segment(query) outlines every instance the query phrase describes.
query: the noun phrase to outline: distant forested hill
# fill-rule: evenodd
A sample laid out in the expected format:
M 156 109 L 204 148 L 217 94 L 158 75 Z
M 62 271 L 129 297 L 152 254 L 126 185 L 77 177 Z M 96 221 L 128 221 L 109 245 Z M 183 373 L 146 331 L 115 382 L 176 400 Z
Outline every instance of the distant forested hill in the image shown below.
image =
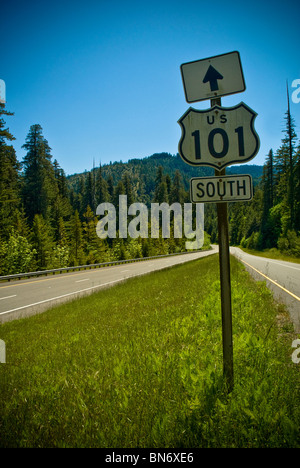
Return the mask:
M 169 176 L 172 181 L 177 170 L 180 172 L 184 189 L 189 192 L 189 185 L 191 177 L 214 175 L 214 169 L 207 167 L 203 167 L 199 168 L 191 166 L 182 161 L 179 155 L 172 155 L 168 153 L 158 153 L 141 159 L 132 159 L 127 162 L 117 162 L 106 164 L 101 167 L 102 176 L 106 181 L 111 180 L 112 185 L 115 186 L 123 179 L 124 174 L 128 174 L 131 180 L 135 201 L 143 202 L 148 204 L 153 202 L 157 176 L 158 168 L 162 167 L 164 176 Z M 249 174 L 252 176 L 254 185 L 258 184 L 263 173 L 263 166 L 255 165 L 239 165 L 228 167 L 225 174 Z M 88 176 L 90 172 L 86 171 L 85 173 L 68 176 L 68 181 L 70 189 L 78 193 L 82 184 Z M 98 167 L 95 172 L 99 170 Z

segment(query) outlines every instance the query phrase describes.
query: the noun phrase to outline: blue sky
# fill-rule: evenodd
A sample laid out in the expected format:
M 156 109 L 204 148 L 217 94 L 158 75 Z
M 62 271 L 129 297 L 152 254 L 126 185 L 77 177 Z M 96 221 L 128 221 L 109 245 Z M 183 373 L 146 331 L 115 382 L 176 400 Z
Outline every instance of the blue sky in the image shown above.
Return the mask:
M 260 152 L 250 163 L 262 165 L 270 148 L 277 150 L 283 137 L 284 115 L 287 109 L 286 80 L 288 80 L 290 99 L 292 94 L 291 81 L 300 78 L 299 30 L 300 6 L 298 2 L 288 0 L 284 2 L 238 1 L 166 0 L 145 2 L 88 0 L 84 1 L 25 1 L 9 0 L 0 6 L 1 17 L 0 40 L 1 45 L 0 78 L 6 82 L 6 108 L 16 114 L 5 121 L 16 138 L 14 146 L 21 161 L 25 153 L 21 148 L 31 125 L 40 124 L 52 150 L 52 154 L 67 174 L 91 170 L 94 159 L 96 165 L 134 158 L 142 158 L 157 152 L 177 153 L 181 131 L 177 121 L 191 105 L 186 102 L 180 72 L 180 64 L 237 50 L 240 54 L 246 85 L 245 92 L 221 98 L 224 107 L 234 106 L 242 101 L 258 113 L 255 125 L 261 141 Z M 296 104 L 291 101 L 291 111 L 296 123 L 296 131 L 300 138 L 300 103 Z M 209 100 L 192 104 L 195 109 L 207 109 L 210 105 Z

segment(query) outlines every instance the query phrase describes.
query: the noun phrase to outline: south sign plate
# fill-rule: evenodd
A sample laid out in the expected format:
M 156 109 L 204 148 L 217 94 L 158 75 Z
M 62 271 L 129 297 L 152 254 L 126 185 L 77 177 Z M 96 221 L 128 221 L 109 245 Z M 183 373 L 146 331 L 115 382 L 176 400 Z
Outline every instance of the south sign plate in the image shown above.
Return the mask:
M 236 106 L 229 108 L 215 106 L 207 110 L 197 110 L 190 107 L 178 121 L 182 129 L 182 133 L 178 148 L 179 153 L 182 159 L 187 163 L 194 166 L 210 166 L 220 170 L 231 164 L 239 164 L 247 162 L 253 158 L 257 153 L 260 145 L 259 138 L 254 128 L 254 121 L 257 114 L 243 102 Z
M 253 193 L 252 179 L 250 175 L 230 175 L 232 176 L 199 177 L 190 179 L 190 189 L 191 201 L 194 203 L 200 203 L 204 202 L 206 203 L 213 202 L 217 203 L 226 202 L 248 201 L 252 199 Z

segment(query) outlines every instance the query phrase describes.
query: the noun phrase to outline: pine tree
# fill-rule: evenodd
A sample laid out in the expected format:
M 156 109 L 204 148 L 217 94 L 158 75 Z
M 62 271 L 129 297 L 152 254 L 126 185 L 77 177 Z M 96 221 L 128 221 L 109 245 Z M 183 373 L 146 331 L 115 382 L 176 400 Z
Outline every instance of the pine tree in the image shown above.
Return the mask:
M 30 238 L 30 229 L 28 225 L 28 221 L 26 217 L 24 208 L 22 205 L 20 209 L 17 213 L 16 218 L 15 232 L 26 238 Z
M 230 241 L 232 245 L 240 245 L 241 242 L 244 235 L 244 230 L 245 224 L 244 219 L 245 215 L 245 211 L 247 208 L 244 203 L 233 203 L 230 209 Z M 215 215 L 210 222 L 215 223 Z M 205 217 L 205 221 L 209 221 L 206 215 Z
M 36 257 L 35 255 L 36 262 L 36 266 L 38 270 L 48 269 L 52 267 L 51 261 L 52 253 L 54 245 L 51 233 L 50 227 L 44 218 L 42 214 L 35 214 L 33 222 L 32 231 L 31 241 L 32 245 L 36 252 Z
M 85 220 L 83 223 L 83 244 L 87 260 L 86 261 L 87 264 L 92 264 L 101 261 L 101 256 L 103 252 L 104 248 L 104 244 L 102 240 L 98 238 L 96 231 L 96 227 L 98 220 L 89 205 L 86 211 L 83 215 Z
M 127 202 L 128 206 L 129 206 L 134 203 L 134 197 L 133 188 L 132 190 L 133 185 L 132 180 L 128 172 L 125 172 L 122 178 L 122 181 L 125 189 L 125 193 L 127 196 Z
M 58 224 L 56 232 L 56 237 L 55 241 L 56 241 L 58 245 L 62 246 L 66 246 L 68 244 L 68 240 L 67 233 L 66 225 L 63 218 L 61 216 L 58 221 Z
M 158 166 L 157 173 L 155 181 L 154 202 L 158 203 L 162 203 L 164 202 L 168 203 L 169 199 L 168 192 L 168 187 L 166 182 L 166 178 L 163 173 L 163 169 L 162 166 Z
M 100 163 L 100 166 L 97 172 L 96 176 L 95 185 L 96 185 L 95 190 L 96 203 L 97 207 L 100 203 L 106 202 L 109 202 L 110 198 L 109 190 L 107 181 L 103 178 L 102 173 L 102 168 Z
M 179 171 L 180 170 L 176 170 L 173 181 L 172 189 L 171 190 L 169 199 L 171 204 L 175 202 L 182 204 L 184 203 L 186 196 L 184 188 L 182 181 L 182 177 Z
M 13 227 L 15 226 L 20 207 L 20 164 L 17 160 L 15 150 L 11 145 L 7 145 L 7 141 L 11 141 L 15 139 L 13 136 L 5 126 L 5 121 L 1 116 L 0 121 L 0 233 L 2 239 L 4 238 L 8 239 L 10 233 Z M 5 105 L 0 102 L 0 116 L 5 115 L 10 116 L 14 114 L 5 110 Z
M 107 181 L 108 191 L 110 199 L 111 200 L 113 200 L 114 194 L 114 181 L 112 176 L 111 173 L 108 177 Z
M 295 190 L 294 164 L 295 141 L 297 137 L 295 130 L 295 122 L 291 115 L 290 110 L 288 89 L 287 85 L 287 90 L 288 110 L 286 114 L 286 139 L 288 144 L 289 164 L 289 181 L 288 198 L 288 202 L 290 207 L 291 219 L 291 228 L 294 229 L 295 225 L 295 200 L 294 196 Z
M 165 180 L 167 187 L 168 197 L 170 198 L 171 191 L 172 187 L 172 182 L 171 178 L 169 174 L 167 174 L 166 173 Z M 179 171 L 175 171 L 178 172 L 180 175 Z M 176 178 L 176 173 L 175 176 Z
M 260 234 L 260 243 L 259 248 L 270 248 L 276 246 L 277 239 L 275 236 L 276 230 L 275 232 L 272 219 L 270 216 L 270 210 L 272 209 L 274 202 L 274 185 L 273 162 L 273 153 L 272 148 L 268 154 L 266 161 L 263 167 L 262 185 L 263 197 L 263 209 L 261 221 Z
M 69 194 L 68 184 L 66 176 L 64 171 L 60 166 L 57 160 L 55 159 L 53 163 L 54 171 L 54 176 L 57 182 L 58 188 L 59 193 L 62 198 L 68 198 Z
M 70 225 L 69 236 L 71 252 L 70 251 L 71 265 L 78 265 L 82 263 L 84 258 L 82 247 L 83 240 L 82 227 L 79 214 L 77 210 L 76 210 L 70 221 Z
M 126 190 L 123 181 L 119 181 L 114 190 L 113 201 L 117 214 L 119 210 L 119 196 L 122 195 L 126 195 Z
M 31 126 L 26 139 L 26 143 L 22 146 L 28 151 L 23 160 L 24 176 L 23 180 L 24 184 L 22 194 L 26 214 L 30 222 L 33 221 L 35 214 L 41 214 L 45 219 L 49 219 L 51 211 L 51 207 L 58 194 L 58 187 L 53 166 L 51 162 L 51 150 L 46 139 L 42 136 L 42 127 L 39 124 Z
M 60 230 L 61 222 L 69 218 L 72 212 L 72 208 L 70 202 L 66 176 L 62 168 L 61 169 L 58 163 L 55 159 L 53 164 L 54 172 L 54 177 L 57 184 L 57 194 L 55 198 L 52 203 L 51 211 L 50 215 L 51 223 L 53 227 L 54 231 L 54 237 L 57 242 L 61 236 Z
M 274 158 L 276 174 L 276 204 L 281 203 L 287 206 L 289 219 L 287 223 L 285 223 L 285 229 L 294 229 L 295 225 L 295 186 L 296 182 L 295 175 L 295 171 L 296 159 L 295 148 L 297 136 L 295 130 L 295 122 L 290 112 L 289 97 L 288 98 L 288 109 L 285 115 L 285 127 L 283 131 L 286 135 L 282 140 L 282 145 L 277 151 Z
M 267 211 L 273 207 L 274 201 L 274 178 L 273 151 L 271 148 L 268 154 L 266 163 L 264 167 L 265 169 L 265 173 L 263 176 L 263 181 L 265 185 L 264 188 L 264 196 L 265 194 L 264 200 L 266 207 Z
M 6 141 L 5 140 L 11 141 L 15 140 L 15 138 L 10 132 L 8 128 L 5 128 L 5 122 L 3 118 L 2 119 L 2 115 L 12 116 L 15 114 L 10 112 L 5 109 L 5 104 L 1 102 L 0 103 L 0 148 L 2 145 L 6 145 Z
M 300 145 L 299 143 L 296 154 L 295 167 L 295 227 L 296 231 L 300 231 Z
M 155 193 L 155 197 L 154 201 L 160 204 L 164 202 L 168 203 L 169 199 L 168 198 L 168 193 L 167 184 L 164 180 L 164 182 L 161 182 L 157 188 L 157 189 Z
M 83 215 L 83 211 L 84 213 L 89 205 L 94 212 L 95 212 L 96 208 L 95 203 L 96 198 L 95 197 L 95 191 L 94 176 L 92 171 L 89 171 L 85 180 L 83 194 L 82 205 L 82 209 L 81 216 Z

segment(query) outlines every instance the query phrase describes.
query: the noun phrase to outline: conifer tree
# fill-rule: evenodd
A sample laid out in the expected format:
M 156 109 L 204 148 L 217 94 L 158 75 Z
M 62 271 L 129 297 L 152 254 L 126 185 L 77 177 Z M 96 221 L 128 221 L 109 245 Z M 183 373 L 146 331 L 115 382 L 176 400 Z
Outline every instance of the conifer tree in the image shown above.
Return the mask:
M 157 173 L 155 183 L 154 202 L 158 203 L 162 203 L 164 202 L 168 203 L 169 199 L 168 192 L 168 187 L 166 182 L 166 178 L 163 173 L 163 169 L 160 165 L 157 170 Z
M 173 183 L 170 195 L 170 203 L 172 203 L 176 202 L 182 204 L 184 203 L 185 199 L 185 192 L 184 187 L 182 183 L 182 177 L 179 171 L 180 170 L 176 170 L 174 176 Z
M 108 191 L 110 199 L 111 200 L 113 200 L 114 194 L 114 181 L 112 176 L 111 173 L 108 177 L 107 182 Z
M 113 203 L 118 214 L 119 206 L 119 196 L 122 195 L 126 195 L 126 190 L 123 181 L 119 181 L 114 190 Z
M 263 192 L 263 209 L 266 216 L 269 211 L 273 206 L 274 202 L 274 185 L 273 162 L 273 153 L 272 148 L 267 155 L 266 161 L 263 167 L 263 172 L 262 179 L 261 183 Z
M 61 234 L 60 229 L 65 220 L 69 218 L 72 212 L 72 208 L 70 203 L 69 194 L 69 190 L 67 184 L 67 180 L 64 172 L 62 168 L 61 169 L 58 163 L 55 159 L 53 164 L 54 172 L 54 177 L 57 184 L 57 194 L 53 202 L 50 215 L 51 223 L 53 227 L 54 231 L 54 237 L 57 242 L 61 238 Z
M 83 193 L 82 208 L 83 212 L 85 212 L 88 206 L 90 206 L 94 212 L 96 209 L 94 192 L 95 194 L 94 180 L 93 175 L 91 171 L 90 170 L 87 174 L 86 180 L 85 180 Z M 83 215 L 83 213 L 80 214 Z
M 16 222 L 20 207 L 20 164 L 17 159 L 14 147 L 6 143 L 15 140 L 8 128 L 5 128 L 5 122 L 3 116 L 12 116 L 14 114 L 5 110 L 5 104 L 0 102 L 0 233 L 2 239 L 8 238 L 11 231 Z
M 5 104 L 1 102 L 0 103 L 0 148 L 2 145 L 6 145 L 6 140 L 11 141 L 15 140 L 15 138 L 10 132 L 8 128 L 5 128 L 5 121 L 2 115 L 12 116 L 15 114 L 11 112 L 10 112 L 5 109 Z
M 84 219 L 83 226 L 83 244 L 87 260 L 86 259 L 86 263 L 90 264 L 99 262 L 101 259 L 101 254 L 103 251 L 103 241 L 98 238 L 96 231 L 96 227 L 98 220 L 89 205 L 86 211 L 83 215 Z
M 277 239 L 275 238 L 276 232 L 274 229 L 272 218 L 270 216 L 270 210 L 272 209 L 274 201 L 274 189 L 273 158 L 273 153 L 272 148 L 268 154 L 266 161 L 263 167 L 262 185 L 263 197 L 263 207 L 260 230 L 260 245 L 257 247 L 264 248 L 269 248 L 276 244 Z
M 291 115 L 290 110 L 288 88 L 287 91 L 288 109 L 286 115 L 286 135 L 285 142 L 286 140 L 288 145 L 289 163 L 289 177 L 288 198 L 288 202 L 290 207 L 291 219 L 290 223 L 293 230 L 295 226 L 295 200 L 294 196 L 295 192 L 295 186 L 294 163 L 295 141 L 297 137 L 295 130 L 295 122 Z
M 300 231 L 300 144 L 299 144 L 297 149 L 295 163 L 295 229 L 296 231 Z
M 122 178 L 122 181 L 125 189 L 125 193 L 127 196 L 127 202 L 128 206 L 129 206 L 134 203 L 134 199 L 133 188 L 132 190 L 133 185 L 132 180 L 128 172 L 125 172 Z
M 54 171 L 54 175 L 57 182 L 58 188 L 59 193 L 62 198 L 68 198 L 69 192 L 67 180 L 64 170 L 61 168 L 57 160 L 55 159 L 53 163 Z
M 172 187 L 172 182 L 171 178 L 169 174 L 166 174 L 165 179 L 165 180 L 167 187 L 168 197 L 170 198 L 171 191 Z
M 96 176 L 95 185 L 96 183 L 95 191 L 96 203 L 97 207 L 100 203 L 106 202 L 109 202 L 110 198 L 109 190 L 107 181 L 106 181 L 102 175 L 102 168 L 100 163 L 100 166 L 97 172 Z
M 295 207 L 296 203 L 295 198 L 295 186 L 296 182 L 295 175 L 295 171 L 296 159 L 295 148 L 297 137 L 295 130 L 295 122 L 293 117 L 291 116 L 289 102 L 289 96 L 288 99 L 288 109 L 285 115 L 285 127 L 283 131 L 286 134 L 282 140 L 282 144 L 276 153 L 274 158 L 276 173 L 276 203 L 281 203 L 286 206 L 289 212 L 288 214 L 289 220 L 285 225 L 285 229 L 294 229 L 295 225 Z M 285 212 L 284 217 L 288 216 Z
M 159 185 L 156 189 L 155 194 L 154 201 L 160 204 L 164 202 L 168 203 L 169 199 L 168 198 L 168 192 L 167 183 L 164 181 L 159 184 Z
M 41 126 L 37 124 L 31 126 L 24 145 L 22 146 L 28 151 L 23 160 L 24 176 L 23 180 L 24 184 L 22 194 L 26 214 L 30 222 L 33 221 L 35 214 L 41 214 L 45 219 L 49 218 L 51 211 L 51 207 L 58 194 L 58 186 L 55 177 L 54 168 L 51 162 L 51 150 L 46 139 L 43 136 Z
M 58 221 L 58 225 L 56 231 L 56 237 L 55 241 L 56 241 L 58 245 L 62 246 L 66 246 L 68 244 L 68 240 L 67 233 L 66 225 L 63 218 L 61 216 Z
M 49 225 L 44 218 L 42 214 L 35 214 L 33 222 L 32 231 L 31 241 L 32 245 L 36 252 L 35 256 L 37 269 L 40 270 L 47 269 L 52 267 L 51 261 L 52 251 L 54 246 Z
M 70 231 L 69 235 L 70 245 L 71 253 L 70 251 L 71 260 L 71 264 L 75 265 L 79 265 L 84 259 L 82 247 L 83 237 L 82 230 L 82 226 L 79 215 L 78 211 L 76 210 L 70 221 Z

